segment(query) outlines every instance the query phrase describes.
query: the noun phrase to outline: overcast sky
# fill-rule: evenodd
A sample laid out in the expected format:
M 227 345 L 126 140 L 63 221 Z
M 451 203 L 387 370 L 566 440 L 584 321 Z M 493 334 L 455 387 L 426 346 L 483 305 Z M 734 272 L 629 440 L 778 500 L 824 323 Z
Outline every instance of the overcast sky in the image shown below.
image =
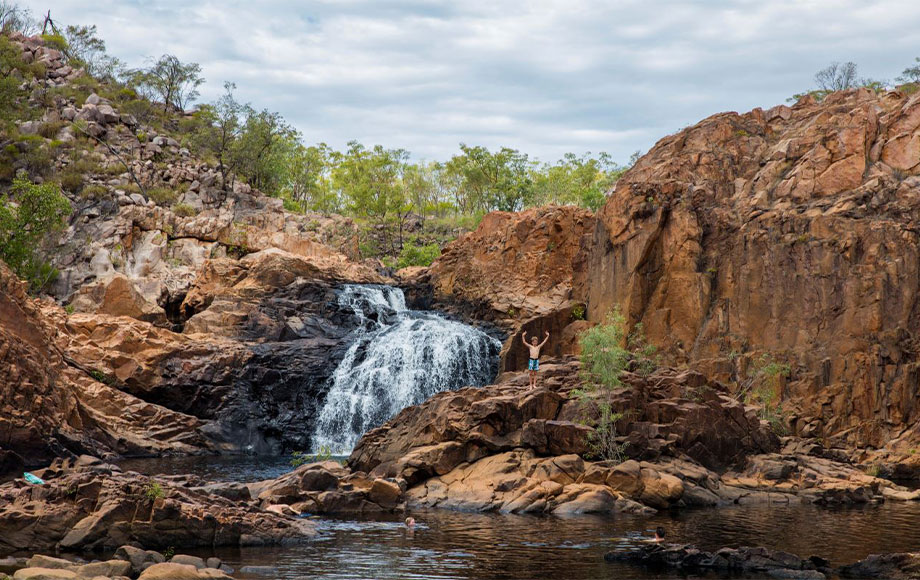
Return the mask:
M 200 99 L 208 102 L 220 94 L 225 79 L 237 83 L 239 99 L 279 112 L 303 133 L 305 143 L 324 141 L 339 148 L 351 139 L 410 150 L 416 158 L 447 159 L 461 143 L 512 147 L 549 162 L 567 152 L 606 151 L 624 163 L 634 150 L 646 151 L 660 138 L 716 112 L 772 106 L 813 85 L 813 73 L 832 61 L 856 61 L 862 76 L 892 80 L 920 54 L 920 0 L 722 0 L 681 1 L 491 0 L 477 2 L 424 0 L 231 1 L 227 0 L 18 0 L 38 14 L 49 9 L 58 24 L 96 24 L 111 53 L 135 67 L 166 52 L 201 64 L 206 81 Z

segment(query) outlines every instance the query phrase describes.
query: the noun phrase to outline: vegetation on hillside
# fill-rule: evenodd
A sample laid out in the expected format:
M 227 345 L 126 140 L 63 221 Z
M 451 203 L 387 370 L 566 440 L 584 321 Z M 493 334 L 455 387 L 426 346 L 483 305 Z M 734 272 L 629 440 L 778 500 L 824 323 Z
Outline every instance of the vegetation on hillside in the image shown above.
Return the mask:
M 57 181 L 70 193 L 97 192 L 78 177 L 76 164 L 65 176 L 55 172 L 52 161 L 63 151 L 80 160 L 99 143 L 115 156 L 122 154 L 113 143 L 98 139 L 76 126 L 77 141 L 70 143 L 53 142 L 65 122 L 43 125 L 41 135 L 22 135 L 14 122 L 37 118 L 43 111 L 27 104 L 36 97 L 50 104 L 57 97 L 73 98 L 78 108 L 93 92 L 112 103 L 117 110 L 138 120 L 138 136 L 143 142 L 142 127 L 173 138 L 218 170 L 223 189 L 232 189 L 238 180 L 282 201 L 289 212 L 340 213 L 354 218 L 360 228 L 362 255 L 383 258 L 391 265 L 424 265 L 438 256 L 441 244 L 474 227 L 485 213 L 495 210 L 514 211 L 543 204 L 572 204 L 596 210 L 604 203 L 605 193 L 625 170 L 606 154 L 568 154 L 554 163 L 543 163 L 511 147 L 489 148 L 461 143 L 458 153 L 446 160 L 416 160 L 408 151 L 352 141 L 341 151 L 322 143 L 311 144 L 279 114 L 238 100 L 233 82 L 225 82 L 222 97 L 186 111 L 197 98 L 204 82 L 199 64 L 183 62 L 168 53 L 135 69 L 108 54 L 95 26 L 53 23 L 43 38 L 46 45 L 60 50 L 69 65 L 90 73 L 63 86 L 39 91 L 38 96 L 20 86 L 44 75 L 40 65 L 24 64 L 8 37 L 0 37 L 0 114 L 0 141 L 13 144 L 0 159 L 0 188 L 11 183 L 19 170 L 31 177 Z M 42 29 L 29 12 L 6 0 L 0 0 L 0 27 L 7 34 L 17 31 L 32 35 Z M 149 198 L 151 193 L 134 177 L 138 192 Z M 126 162 L 117 171 L 130 170 Z
M 817 87 L 802 93 L 795 94 L 787 100 L 791 103 L 809 95 L 820 101 L 833 92 L 863 87 L 878 92 L 885 90 L 891 83 L 887 80 L 874 79 L 866 77 L 859 77 L 857 64 L 850 61 L 845 63 L 833 62 L 815 73 L 814 80 Z M 917 66 L 905 68 L 901 75 L 896 79 L 900 84 L 895 87 L 908 93 L 914 93 L 920 86 L 920 58 L 916 58 Z

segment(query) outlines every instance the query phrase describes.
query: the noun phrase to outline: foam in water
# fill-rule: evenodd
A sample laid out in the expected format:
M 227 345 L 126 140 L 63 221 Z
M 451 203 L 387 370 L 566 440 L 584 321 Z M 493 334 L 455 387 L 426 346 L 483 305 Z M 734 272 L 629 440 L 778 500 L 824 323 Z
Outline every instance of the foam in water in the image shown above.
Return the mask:
M 361 323 L 342 361 L 333 374 L 325 404 L 319 415 L 313 439 L 314 451 L 324 447 L 338 454 L 348 454 L 366 431 L 382 424 L 404 408 L 421 402 L 438 392 L 469 386 L 481 386 L 492 380 L 501 343 L 477 329 L 430 312 L 408 310 L 402 290 L 393 287 L 348 285 L 339 293 L 338 304 L 352 309 Z

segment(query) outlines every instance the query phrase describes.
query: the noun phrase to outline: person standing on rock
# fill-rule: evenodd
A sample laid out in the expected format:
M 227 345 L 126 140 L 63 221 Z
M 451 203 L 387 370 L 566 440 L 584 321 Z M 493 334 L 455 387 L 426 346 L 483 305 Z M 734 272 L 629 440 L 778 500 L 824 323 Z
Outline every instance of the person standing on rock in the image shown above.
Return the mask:
M 527 330 L 522 333 L 522 341 L 529 350 L 529 359 L 528 364 L 529 376 L 529 388 L 532 389 L 536 387 L 536 379 L 539 368 L 539 358 L 541 348 L 545 345 L 548 340 L 550 335 L 548 331 L 545 334 L 545 338 L 542 343 L 537 344 L 538 339 L 536 336 L 532 337 L 531 342 L 527 343 Z

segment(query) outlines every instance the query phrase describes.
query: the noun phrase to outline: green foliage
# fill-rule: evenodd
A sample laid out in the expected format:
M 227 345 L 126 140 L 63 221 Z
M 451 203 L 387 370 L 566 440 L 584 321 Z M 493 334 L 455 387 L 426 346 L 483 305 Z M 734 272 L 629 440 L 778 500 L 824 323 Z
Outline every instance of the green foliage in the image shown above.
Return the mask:
M 594 424 L 594 428 L 587 436 L 589 455 L 605 461 L 612 461 L 616 463 L 621 463 L 627 459 L 625 453 L 629 442 L 618 442 L 617 424 L 625 417 L 624 413 L 613 411 L 609 402 L 603 401 L 597 404 L 597 418 Z
M 169 187 L 154 187 L 147 190 L 147 197 L 158 205 L 167 206 L 176 202 L 178 198 L 178 193 L 173 189 Z
M 145 496 L 148 500 L 153 501 L 165 497 L 165 492 L 161 484 L 157 482 L 150 481 L 146 484 L 145 489 Z
M 770 353 L 765 353 L 752 361 L 748 368 L 747 377 L 743 382 L 739 391 L 740 397 L 746 404 L 760 406 L 759 414 L 761 419 L 768 421 L 775 431 L 779 434 L 784 434 L 786 430 L 786 423 L 782 403 L 779 399 L 779 391 L 782 379 L 789 376 L 791 372 L 790 365 L 776 361 Z
M 873 477 L 879 477 L 881 472 L 881 468 L 879 464 L 873 464 L 866 466 L 865 471 L 866 475 Z
M 572 308 L 571 314 L 572 320 L 585 320 L 586 311 L 584 305 L 578 304 Z
M 174 55 L 164 54 L 147 68 L 130 71 L 130 81 L 137 92 L 151 100 L 157 100 L 163 103 L 164 112 L 168 112 L 170 106 L 181 112 L 199 96 L 198 88 L 205 82 L 201 75 L 201 66 L 197 63 L 183 63 Z
M 31 37 L 37 30 L 38 24 L 30 10 L 22 8 L 14 2 L 7 0 L 0 0 L 0 32 L 7 34 L 18 32 Z
M 587 441 L 590 454 L 605 460 L 623 461 L 626 443 L 618 441 L 617 424 L 627 413 L 615 411 L 612 404 L 612 398 L 616 391 L 623 386 L 622 375 L 628 371 L 649 375 L 659 365 L 655 347 L 647 343 L 644 337 L 641 324 L 637 324 L 632 333 L 627 332 L 625 318 L 617 308 L 607 314 L 604 322 L 583 332 L 580 337 L 583 386 L 572 393 L 578 400 L 583 422 L 594 427 Z
M 62 35 L 54 33 L 49 34 L 43 34 L 41 37 L 45 45 L 46 46 L 62 52 L 67 52 L 68 46 L 66 39 Z
M 71 304 L 67 304 L 64 308 L 65 312 L 69 315 L 73 314 L 75 311 L 75 307 Z
M 48 183 L 39 185 L 33 184 L 26 179 L 16 178 L 13 183 L 10 197 L 0 197 L 0 257 L 21 278 L 27 280 L 33 293 L 40 291 L 57 276 L 57 272 L 46 259 L 46 245 L 50 234 L 61 229 L 64 224 L 64 218 L 72 212 L 69 202 L 61 193 L 57 185 Z
M 914 66 L 910 66 L 905 68 L 897 79 L 899 82 L 906 83 L 912 83 L 916 84 L 920 83 L 920 57 L 915 57 L 914 62 L 915 62 Z
M 174 546 L 170 546 L 166 548 L 162 553 L 166 561 L 169 561 L 175 554 L 175 550 Z
M 50 121 L 48 122 L 42 123 L 38 130 L 38 134 L 47 139 L 53 139 L 58 133 L 62 129 L 68 125 L 67 121 Z
M 327 461 L 333 459 L 333 453 L 331 447 L 324 445 L 314 454 L 310 454 L 299 451 L 294 451 L 292 454 L 291 465 L 295 468 L 305 464 Z
M 404 244 L 397 263 L 397 268 L 404 268 L 410 266 L 428 266 L 441 255 L 440 247 L 436 243 L 424 245 L 416 245 L 416 239 L 409 239 Z
M 554 165 L 545 165 L 534 173 L 534 202 L 538 204 L 562 204 L 577 205 L 596 211 L 606 202 L 606 193 L 626 169 L 615 164 L 607 153 L 602 153 L 596 158 L 589 157 L 587 154 L 580 157 L 569 153 Z
M 180 204 L 175 204 L 172 208 L 173 213 L 180 217 L 190 217 L 196 215 L 197 211 L 191 205 L 183 203 L 178 203 Z
M 80 192 L 84 182 L 84 174 L 71 168 L 67 168 L 60 174 L 58 179 L 63 189 L 75 193 Z
M 584 366 L 585 381 L 608 390 L 616 389 L 622 386 L 621 377 L 624 372 L 629 371 L 644 375 L 651 374 L 659 365 L 657 349 L 645 340 L 642 323 L 636 324 L 632 332 L 627 334 L 625 319 L 617 307 L 608 314 L 603 323 L 588 329 L 582 333 L 579 340 L 582 352 L 581 359 Z
M 64 34 L 66 39 L 67 47 L 65 51 L 72 66 L 78 67 L 82 66 L 93 77 L 113 82 L 124 73 L 124 66 L 118 59 L 107 54 L 104 40 L 98 37 L 96 26 L 81 26 L 67 25 Z

